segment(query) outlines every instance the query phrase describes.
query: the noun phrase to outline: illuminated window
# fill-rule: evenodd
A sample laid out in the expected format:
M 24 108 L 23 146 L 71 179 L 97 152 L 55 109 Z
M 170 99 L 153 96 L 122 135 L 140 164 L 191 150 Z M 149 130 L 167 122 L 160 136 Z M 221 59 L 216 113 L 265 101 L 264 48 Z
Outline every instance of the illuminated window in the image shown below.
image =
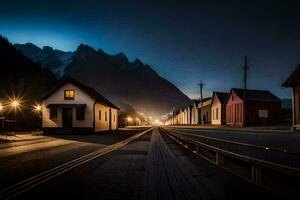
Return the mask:
M 74 100 L 74 90 L 65 90 L 64 93 L 64 99 L 67 100 Z
M 57 117 L 57 108 L 50 108 L 50 119 L 56 119 Z

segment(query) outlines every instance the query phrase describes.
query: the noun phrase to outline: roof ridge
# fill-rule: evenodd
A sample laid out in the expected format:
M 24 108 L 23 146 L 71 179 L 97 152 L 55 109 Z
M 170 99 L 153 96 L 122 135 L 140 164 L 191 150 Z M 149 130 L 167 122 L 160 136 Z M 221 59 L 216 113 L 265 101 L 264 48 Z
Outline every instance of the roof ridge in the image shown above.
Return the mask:
M 116 109 L 120 109 L 116 106 L 106 98 L 93 88 L 69 76 L 63 76 L 58 82 L 56 86 L 45 95 L 41 100 L 45 99 L 58 89 L 64 85 L 65 83 L 70 82 L 77 86 L 78 87 L 86 93 L 92 98 L 94 98 L 96 102 L 105 104 L 105 105 Z

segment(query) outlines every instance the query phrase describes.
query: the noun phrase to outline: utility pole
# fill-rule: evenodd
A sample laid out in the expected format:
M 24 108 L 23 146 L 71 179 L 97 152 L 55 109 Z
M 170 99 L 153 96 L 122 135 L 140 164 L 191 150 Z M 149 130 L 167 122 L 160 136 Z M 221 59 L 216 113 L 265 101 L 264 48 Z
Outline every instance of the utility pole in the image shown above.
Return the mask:
M 247 72 L 248 68 L 247 61 L 247 56 L 245 56 L 244 67 L 243 66 L 244 74 L 244 95 L 243 93 L 244 99 L 243 114 L 243 126 L 246 126 L 246 101 L 247 85 Z
M 201 119 L 201 124 L 203 125 L 204 124 L 203 115 L 203 97 L 202 92 L 203 88 L 205 85 L 202 81 L 202 79 L 198 85 L 200 88 L 200 94 L 201 108 L 200 113 L 201 117 L 200 115 Z

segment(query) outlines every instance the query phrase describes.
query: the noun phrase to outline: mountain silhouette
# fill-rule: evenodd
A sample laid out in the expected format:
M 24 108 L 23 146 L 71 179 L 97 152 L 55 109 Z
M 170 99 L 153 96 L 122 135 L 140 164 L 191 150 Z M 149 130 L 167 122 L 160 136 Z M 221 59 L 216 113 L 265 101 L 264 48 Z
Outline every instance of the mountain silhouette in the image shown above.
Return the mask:
M 59 74 L 57 75 L 62 75 L 64 70 L 64 67 L 72 60 L 70 60 L 72 56 L 72 52 L 67 52 L 59 50 L 55 50 L 51 47 L 47 46 L 42 47 L 44 48 L 39 48 L 39 47 L 31 43 L 27 43 L 25 44 L 15 44 L 14 47 L 21 51 L 25 56 L 31 59 L 36 62 L 40 62 L 40 63 L 43 67 L 51 69 L 53 72 Z
M 109 55 L 101 49 L 97 50 L 90 46 L 81 43 L 74 52 L 60 52 L 66 57 L 68 62 L 64 62 L 59 54 L 54 52 L 59 50 L 51 50 L 47 48 L 40 49 L 39 47 L 33 47 L 31 43 L 22 45 L 18 44 L 14 45 L 27 56 L 32 59 L 41 63 L 44 67 L 48 67 L 56 73 L 57 71 L 64 71 L 64 74 L 72 77 L 92 87 L 118 105 L 121 109 L 130 105 L 138 111 L 157 118 L 161 115 L 172 110 L 176 106 L 184 106 L 191 103 L 190 99 L 185 95 L 174 85 L 167 80 L 163 78 L 147 64 L 145 64 L 138 58 L 131 62 L 129 60 L 124 53 L 119 53 L 115 55 Z M 57 57 L 64 65 L 54 62 Z M 48 52 L 47 56 L 44 55 Z M 53 57 L 55 54 L 55 60 Z

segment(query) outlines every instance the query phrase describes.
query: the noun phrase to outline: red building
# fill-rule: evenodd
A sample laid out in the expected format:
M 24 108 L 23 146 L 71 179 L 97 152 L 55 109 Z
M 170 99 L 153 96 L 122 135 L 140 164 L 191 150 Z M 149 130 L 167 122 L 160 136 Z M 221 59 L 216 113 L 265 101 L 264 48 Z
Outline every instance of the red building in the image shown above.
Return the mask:
M 287 87 L 291 87 L 293 91 L 292 100 L 293 100 L 292 104 L 293 112 L 293 130 L 300 130 L 300 64 L 293 72 L 290 76 L 282 85 L 282 86 Z
M 280 99 L 268 91 L 258 90 L 246 90 L 246 102 L 244 99 L 244 89 L 239 89 L 233 88 L 230 92 L 225 103 L 226 105 L 226 124 L 232 126 L 236 126 L 241 127 L 247 125 L 247 126 L 270 125 L 275 124 L 279 121 L 280 117 L 281 109 L 281 103 Z M 245 116 L 244 113 L 244 105 L 245 107 Z

